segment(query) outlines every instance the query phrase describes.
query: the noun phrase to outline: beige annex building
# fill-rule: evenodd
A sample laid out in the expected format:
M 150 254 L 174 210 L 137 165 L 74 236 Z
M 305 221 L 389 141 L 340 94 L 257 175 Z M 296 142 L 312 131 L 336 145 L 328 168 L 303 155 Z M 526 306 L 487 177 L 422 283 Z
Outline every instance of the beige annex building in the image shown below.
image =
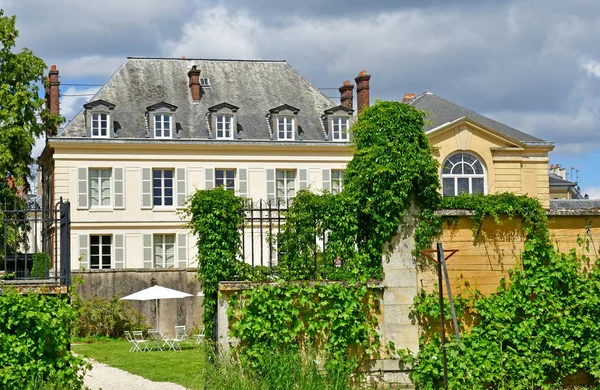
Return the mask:
M 41 158 L 44 206 L 61 198 L 71 201 L 72 269 L 98 269 L 195 267 L 194 238 L 189 234 L 179 213 L 188 195 L 196 190 L 222 186 L 246 197 L 280 203 L 288 202 L 301 189 L 340 191 L 343 186 L 344 167 L 352 156 L 349 129 L 355 119 L 353 85 L 346 81 L 340 89 L 342 105 L 334 103 L 285 62 L 187 59 L 129 58 L 70 122 L 48 138 Z M 526 134 L 427 92 L 405 97 L 406 103 L 428 112 L 428 124 L 425 128 L 440 163 L 440 176 L 444 197 L 462 193 L 491 193 L 509 191 L 536 197 L 549 207 L 548 154 L 554 144 Z M 362 72 L 355 78 L 358 111 L 369 104 L 369 75 Z M 58 112 L 58 71 L 52 69 L 47 97 L 50 109 Z

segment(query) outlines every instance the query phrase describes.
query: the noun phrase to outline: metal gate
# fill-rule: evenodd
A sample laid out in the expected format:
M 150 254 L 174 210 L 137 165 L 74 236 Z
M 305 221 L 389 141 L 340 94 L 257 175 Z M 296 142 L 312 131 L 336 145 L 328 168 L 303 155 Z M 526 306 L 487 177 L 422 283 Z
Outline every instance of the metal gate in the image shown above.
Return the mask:
M 0 279 L 8 281 L 12 284 L 45 284 L 69 286 L 71 282 L 70 255 L 71 242 L 70 231 L 70 202 L 61 200 L 55 204 L 53 208 L 44 209 L 37 199 L 24 199 L 20 198 L 10 201 L 4 200 L 0 218 L 2 233 L 0 239 L 3 250 L 0 254 Z

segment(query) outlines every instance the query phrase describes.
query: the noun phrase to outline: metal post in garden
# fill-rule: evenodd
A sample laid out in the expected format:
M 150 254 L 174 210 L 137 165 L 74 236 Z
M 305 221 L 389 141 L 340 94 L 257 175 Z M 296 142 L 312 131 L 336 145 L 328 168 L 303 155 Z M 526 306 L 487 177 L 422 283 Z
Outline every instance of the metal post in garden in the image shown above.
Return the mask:
M 447 358 L 445 346 L 445 330 L 444 315 L 443 292 L 443 278 L 442 274 L 444 273 L 445 275 L 452 315 L 457 339 L 460 339 L 450 286 L 448 273 L 445 261 L 444 252 L 450 252 L 448 259 L 459 250 L 444 250 L 442 243 L 437 243 L 437 250 L 424 250 L 419 252 L 437 264 L 439 293 L 440 317 L 440 331 L 442 354 L 444 388 L 448 390 L 447 363 Z M 435 253 L 437 253 L 437 259 L 434 259 L 430 254 Z

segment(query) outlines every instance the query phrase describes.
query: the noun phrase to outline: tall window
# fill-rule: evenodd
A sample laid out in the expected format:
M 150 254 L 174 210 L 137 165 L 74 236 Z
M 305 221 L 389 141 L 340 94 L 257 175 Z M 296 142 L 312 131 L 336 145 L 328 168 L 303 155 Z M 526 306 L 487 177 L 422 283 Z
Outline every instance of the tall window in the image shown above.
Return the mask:
M 233 123 L 232 119 L 233 119 L 231 115 L 218 115 L 216 119 L 216 138 L 221 139 L 233 139 L 232 123 Z
M 154 267 L 159 268 L 169 268 L 174 267 L 175 263 L 175 235 L 171 234 L 154 234 Z
M 348 141 L 348 118 L 338 117 L 333 117 L 333 122 L 332 141 Z
M 173 169 L 153 169 L 153 206 L 173 206 Z
M 154 117 L 154 122 L 155 138 L 172 138 L 172 119 L 170 114 L 155 114 Z
M 92 207 L 105 206 L 111 206 L 111 169 L 89 169 L 89 188 L 90 204 Z
M 294 140 L 293 131 L 293 122 L 295 120 L 291 117 L 282 116 L 284 117 L 278 117 L 278 140 Z
M 215 169 L 215 187 L 223 186 L 226 190 L 235 191 L 235 169 Z
M 90 269 L 110 269 L 111 267 L 112 239 L 112 235 L 90 235 Z
M 276 199 L 278 204 L 287 204 L 290 200 L 294 198 L 296 193 L 296 170 L 276 170 Z
M 485 170 L 481 162 L 474 156 L 468 153 L 456 153 L 447 159 L 443 166 L 442 173 L 442 184 L 443 196 L 456 196 L 465 193 L 470 194 L 485 193 Z
M 341 192 L 343 188 L 343 183 L 344 171 L 342 170 L 332 170 L 331 173 L 331 190 L 332 194 L 337 194 Z
M 92 117 L 91 129 L 92 137 L 109 137 L 109 113 L 93 113 L 91 117 Z

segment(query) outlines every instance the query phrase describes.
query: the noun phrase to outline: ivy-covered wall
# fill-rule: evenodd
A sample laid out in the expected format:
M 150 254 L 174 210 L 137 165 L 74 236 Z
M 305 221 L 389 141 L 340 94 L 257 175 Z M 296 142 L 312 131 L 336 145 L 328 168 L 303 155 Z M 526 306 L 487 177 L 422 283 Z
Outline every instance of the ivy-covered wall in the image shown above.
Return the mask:
M 451 284 L 454 291 L 466 285 L 478 288 L 483 294 L 490 294 L 496 291 L 500 280 L 508 277 L 508 272 L 518 264 L 524 247 L 524 234 L 521 219 L 501 217 L 501 224 L 497 224 L 493 219 L 487 219 L 482 224 L 479 237 L 474 239 L 473 234 L 474 220 L 462 212 L 442 211 L 441 215 L 454 215 L 449 223 L 445 223 L 441 239 L 445 249 L 456 249 L 460 250 L 447 263 Z M 587 215 L 573 215 L 574 212 L 548 216 L 548 227 L 551 239 L 561 251 L 567 252 L 574 247 L 579 254 L 595 260 L 600 254 L 600 215 L 594 211 L 589 211 Z M 430 292 L 437 284 L 437 273 L 433 267 L 419 269 L 418 284 Z

